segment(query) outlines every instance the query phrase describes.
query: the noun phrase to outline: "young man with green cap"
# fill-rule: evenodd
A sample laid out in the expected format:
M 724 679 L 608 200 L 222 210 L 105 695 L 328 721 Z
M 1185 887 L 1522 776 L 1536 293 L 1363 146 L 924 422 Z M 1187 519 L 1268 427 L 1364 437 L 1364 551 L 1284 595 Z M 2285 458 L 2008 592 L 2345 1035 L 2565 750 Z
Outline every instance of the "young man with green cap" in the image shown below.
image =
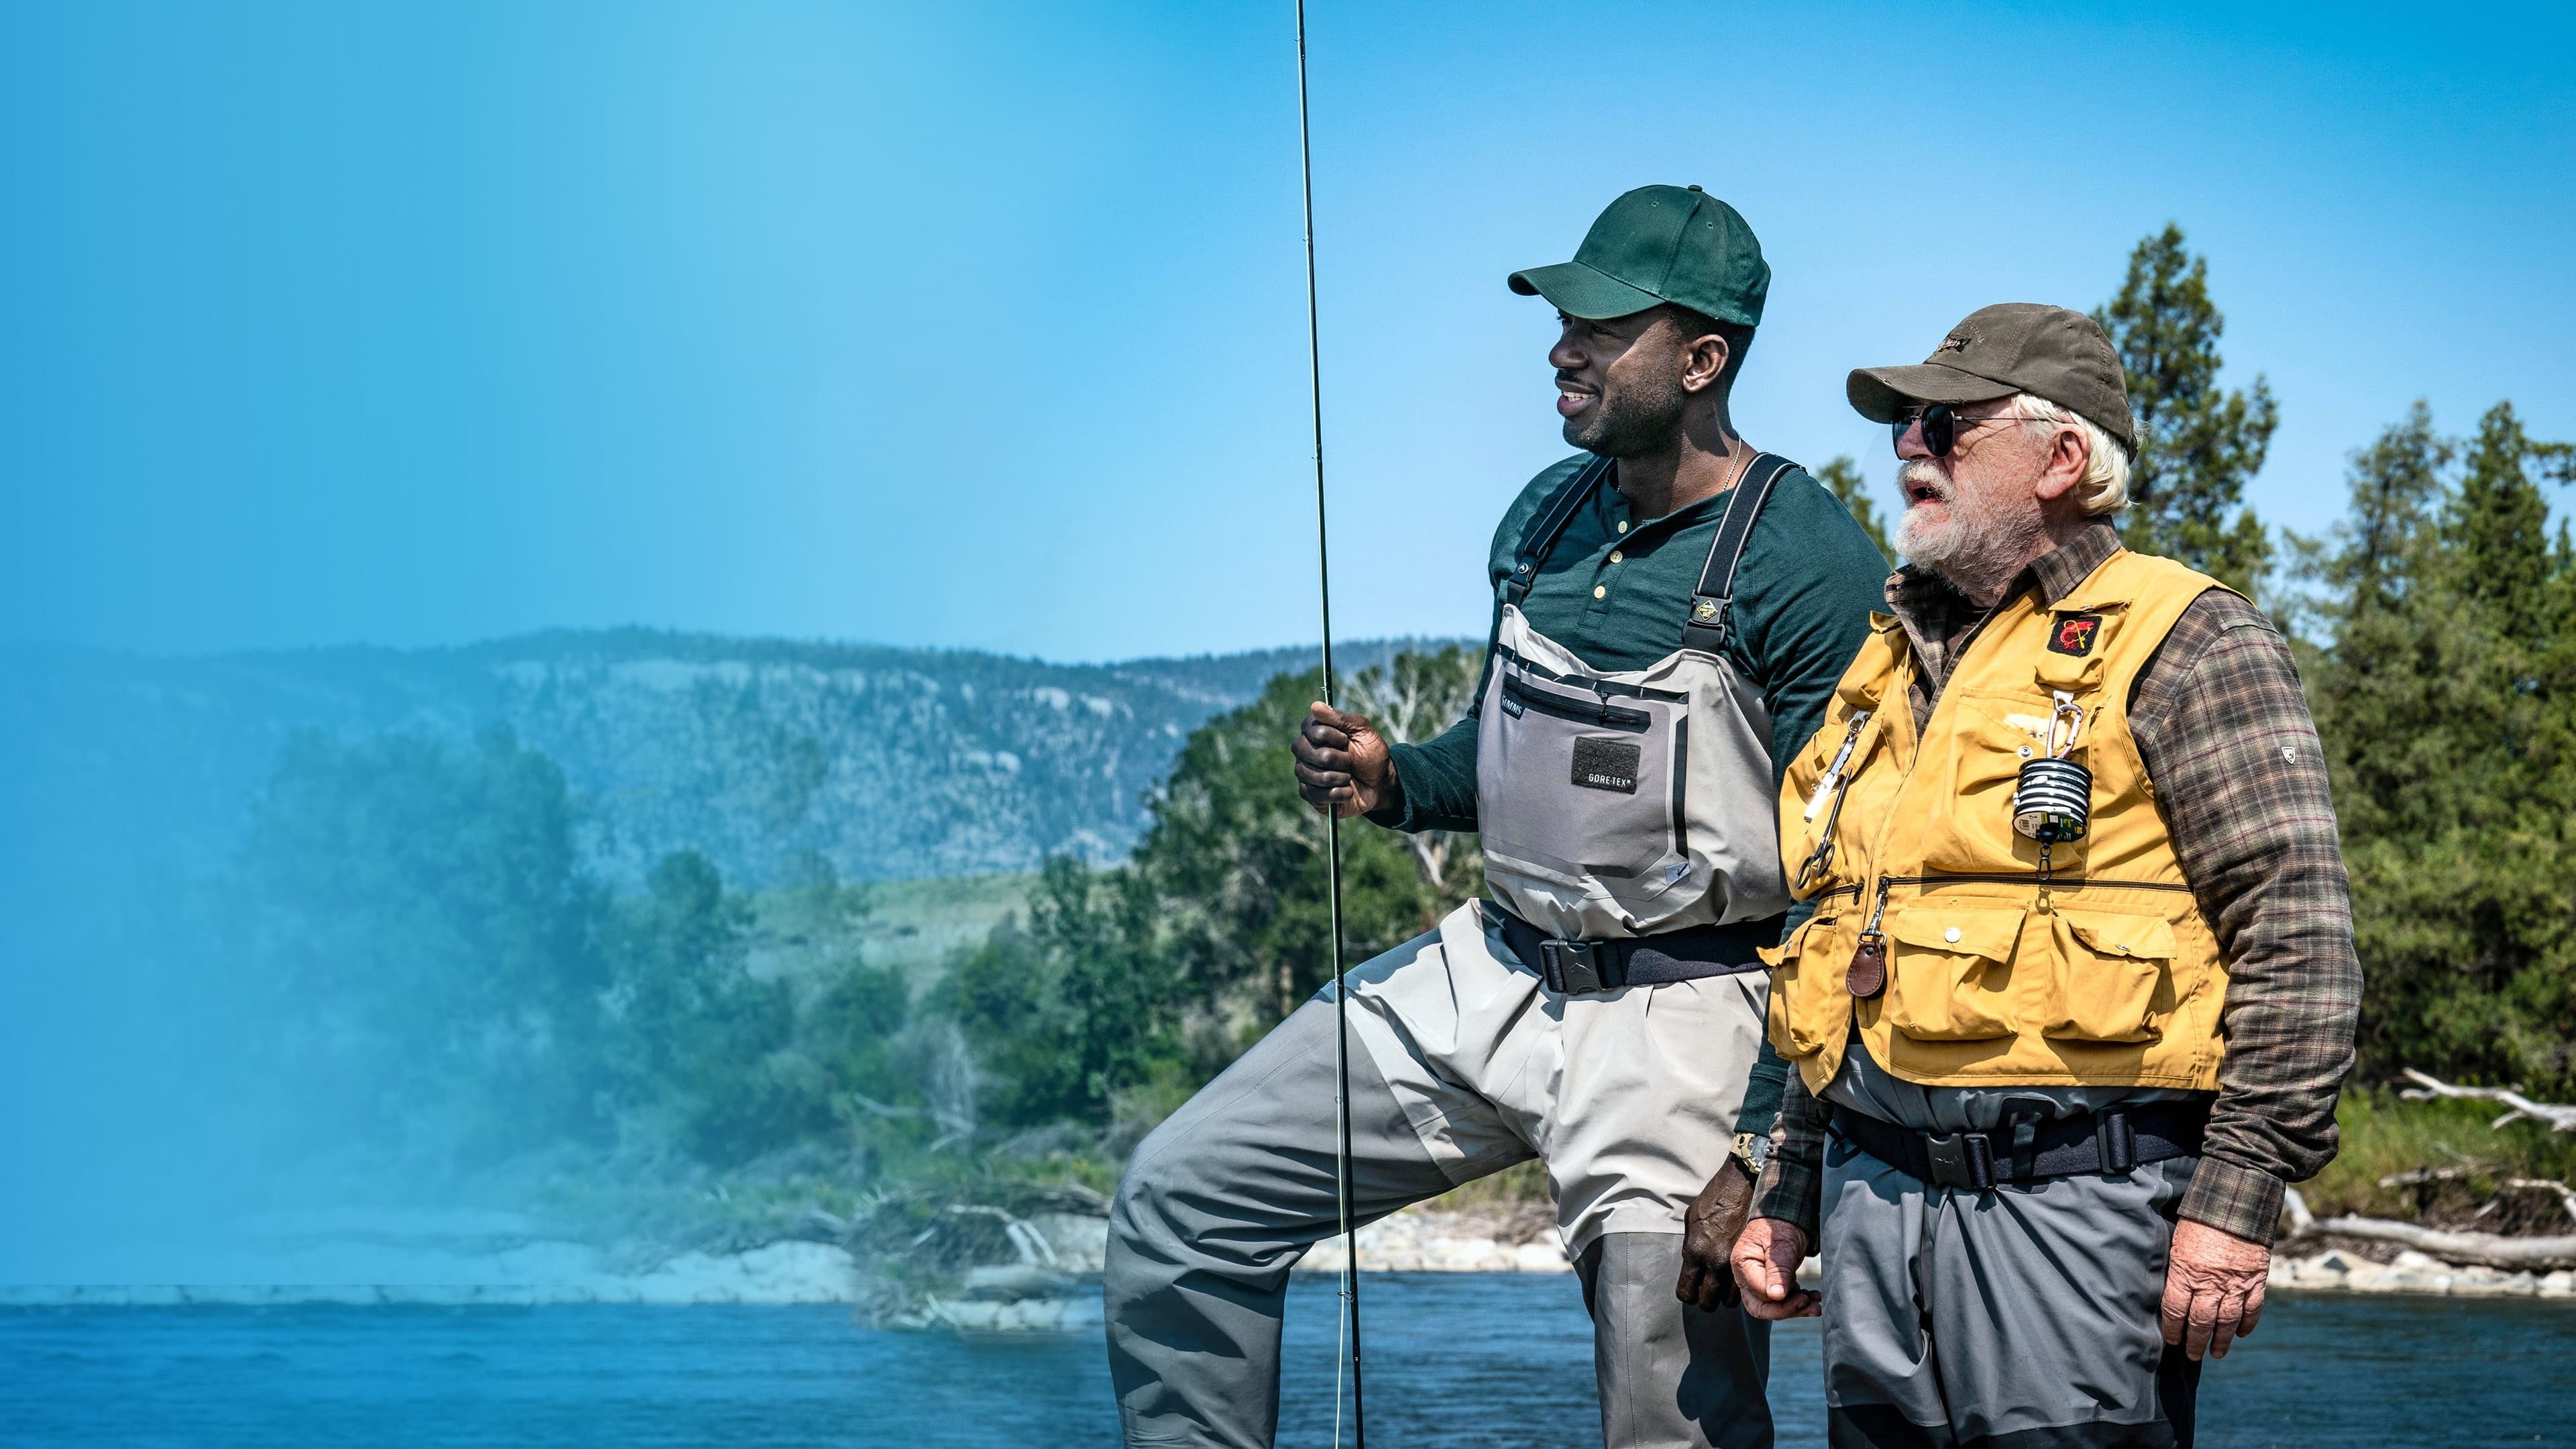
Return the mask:
M 1276 1427 L 1279 1324 L 1288 1267 L 1337 1225 L 1333 990 L 1349 991 L 1353 1213 L 1364 1222 L 1535 1156 L 1545 1162 L 1566 1249 L 1594 1320 L 1605 1441 L 1612 1446 L 1769 1445 L 1766 1329 L 1682 1274 L 1684 1217 L 1693 1204 L 1731 1240 L 1778 1097 L 1781 1068 L 1761 1074 L 1762 949 L 1778 942 L 1790 901 L 1776 849 L 1776 760 L 1815 730 L 1835 679 L 1866 637 L 1886 562 L 1838 501 L 1794 464 L 1748 445 L 1733 423 L 1728 397 L 1762 313 L 1770 272 L 1743 217 L 1696 187 L 1649 186 L 1622 195 L 1597 219 L 1572 262 L 1513 274 L 1511 290 L 1553 302 L 1562 324 L 1551 354 L 1566 440 L 1580 450 L 1522 487 L 1495 534 L 1487 580 L 1497 599 L 1485 676 L 1469 715 L 1429 743 L 1389 746 L 1363 717 L 1318 706 L 1293 746 L 1301 793 L 1314 805 L 1398 829 L 1480 830 L 1490 895 L 1350 974 L 1297 1011 L 1138 1147 L 1114 1207 L 1105 1291 L 1112 1368 L 1129 1445 L 1268 1446 Z
M 1812 916 L 1774 953 L 1770 1038 L 1798 1067 L 1780 1114 L 1779 1145 L 1732 1257 L 1752 1313 L 1774 1319 L 1818 1308 L 1790 1277 L 1811 1243 L 1823 1257 L 1822 1347 L 1831 1443 L 1913 1449 L 2190 1445 L 2200 1361 L 2256 1327 L 2284 1188 L 2333 1158 L 2336 1096 L 2351 1062 L 2361 981 L 2327 772 L 2289 649 L 2254 604 L 2180 563 L 2127 551 L 2108 520 L 2125 504 L 2134 433 L 2121 360 L 2093 321 L 2068 309 L 2013 302 L 1971 313 L 1918 365 L 1854 370 L 1847 393 L 1862 415 L 1891 425 L 1907 507 L 1897 541 L 1910 564 L 1886 582 L 1886 616 L 1839 683 L 1824 727 L 1792 759 L 1782 793 L 1782 855 Z

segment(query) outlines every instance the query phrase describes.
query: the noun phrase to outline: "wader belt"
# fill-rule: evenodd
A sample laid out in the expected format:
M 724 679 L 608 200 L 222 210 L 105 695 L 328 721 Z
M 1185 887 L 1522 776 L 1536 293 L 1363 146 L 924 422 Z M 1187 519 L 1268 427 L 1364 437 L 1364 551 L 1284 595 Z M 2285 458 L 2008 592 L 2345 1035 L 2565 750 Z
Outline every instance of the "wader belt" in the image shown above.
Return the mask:
M 1749 536 L 1778 479 L 1798 465 L 1782 456 L 1758 453 L 1729 494 L 1685 623 L 1682 646 L 1722 656 L 1731 636 L 1731 603 L 1736 574 Z M 1525 601 L 1549 552 L 1573 518 L 1614 470 L 1614 460 L 1597 456 L 1553 495 L 1523 536 L 1513 571 L 1500 583 L 1500 598 L 1516 607 Z
M 2005 1124 L 1995 1131 L 1942 1134 L 1907 1129 L 1838 1104 L 1832 1106 L 1832 1130 L 1858 1149 L 1926 1183 L 1983 1192 L 2003 1183 L 2097 1174 L 2117 1177 L 2140 1165 L 2199 1153 L 2210 1106 L 2207 1101 L 2162 1102 L 2107 1109 L 2089 1116 L 2047 1120 L 2048 1103 L 2035 1103 L 2032 1110 L 2014 1113 L 2008 1100 Z
M 1756 952 L 1778 941 L 1778 919 L 1694 927 L 1642 937 L 1578 941 L 1549 937 L 1540 929 L 1488 900 L 1487 905 L 1500 916 L 1504 939 L 1515 958 L 1539 971 L 1550 990 L 1564 995 L 1615 991 L 1626 986 L 1687 981 L 1766 969 Z

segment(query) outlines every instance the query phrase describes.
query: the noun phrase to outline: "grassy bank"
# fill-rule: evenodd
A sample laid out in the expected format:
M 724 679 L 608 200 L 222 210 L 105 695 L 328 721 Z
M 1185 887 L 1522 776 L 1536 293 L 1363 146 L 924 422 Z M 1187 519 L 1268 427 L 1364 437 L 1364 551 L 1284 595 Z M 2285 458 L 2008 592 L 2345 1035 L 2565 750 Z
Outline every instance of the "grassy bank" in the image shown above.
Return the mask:
M 2454 1100 L 2422 1102 L 2402 1100 L 2393 1089 L 2347 1090 L 2337 1114 L 2343 1138 L 2338 1158 L 2302 1191 L 2318 1216 L 2347 1213 L 2494 1232 L 2567 1234 L 2576 1227 L 2557 1194 L 2540 1189 L 2498 1192 L 2512 1178 L 2576 1183 L 2576 1134 L 2550 1132 L 2544 1124 L 2521 1120 L 2491 1131 L 2489 1125 L 2504 1110 L 2494 1104 Z M 2422 1180 L 2382 1184 L 2409 1175 Z

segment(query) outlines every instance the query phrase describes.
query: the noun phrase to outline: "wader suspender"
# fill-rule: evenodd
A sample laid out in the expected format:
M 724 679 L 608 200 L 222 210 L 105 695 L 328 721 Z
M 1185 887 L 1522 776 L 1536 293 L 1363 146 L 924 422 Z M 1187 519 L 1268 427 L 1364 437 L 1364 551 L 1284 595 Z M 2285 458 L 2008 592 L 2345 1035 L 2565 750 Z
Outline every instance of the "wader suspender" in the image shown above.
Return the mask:
M 1732 634 L 1731 606 L 1736 574 L 1751 532 L 1779 477 L 1796 464 L 1775 454 L 1762 453 L 1753 460 L 1734 489 L 1706 561 L 1683 632 L 1683 646 L 1723 658 Z
M 1504 579 L 1500 587 L 1501 598 L 1516 607 L 1522 605 L 1535 582 L 1539 567 L 1572 519 L 1614 467 L 1614 459 L 1596 456 L 1550 499 L 1531 526 L 1525 531 L 1513 571 Z
M 1751 532 L 1779 478 L 1797 464 L 1768 452 L 1757 455 L 1734 487 L 1712 543 L 1683 632 L 1683 646 L 1722 657 L 1732 636 L 1731 608 L 1735 579 Z M 1595 457 L 1549 500 L 1524 536 L 1512 572 L 1500 583 L 1500 599 L 1516 607 L 1523 604 L 1548 553 L 1576 514 L 1587 502 L 1615 466 L 1610 458 Z

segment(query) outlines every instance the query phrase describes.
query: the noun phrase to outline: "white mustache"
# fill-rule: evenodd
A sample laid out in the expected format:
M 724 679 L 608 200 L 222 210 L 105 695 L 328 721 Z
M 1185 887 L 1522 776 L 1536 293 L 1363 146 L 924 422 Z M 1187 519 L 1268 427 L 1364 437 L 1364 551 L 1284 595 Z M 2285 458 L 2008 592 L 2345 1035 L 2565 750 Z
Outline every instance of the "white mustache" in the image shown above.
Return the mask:
M 1900 495 L 1910 500 L 1912 490 L 1918 486 L 1926 488 L 1942 501 L 1953 502 L 1955 498 L 1950 482 L 1933 463 L 1923 460 L 1912 460 L 1901 464 L 1896 480 Z

